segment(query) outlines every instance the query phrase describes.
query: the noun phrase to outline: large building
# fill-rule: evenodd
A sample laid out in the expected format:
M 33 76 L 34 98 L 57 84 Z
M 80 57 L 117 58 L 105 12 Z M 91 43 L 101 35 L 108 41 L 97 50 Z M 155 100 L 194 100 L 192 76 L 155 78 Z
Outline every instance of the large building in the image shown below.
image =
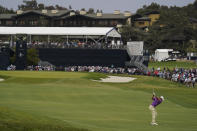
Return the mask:
M 151 11 L 153 12 L 148 12 L 144 15 L 146 16 L 142 16 L 138 14 L 133 15 L 132 18 L 132 22 L 133 26 L 142 28 L 146 28 L 153 25 L 153 23 L 155 23 L 160 17 L 160 13 L 157 11 Z
M 31 10 L 25 11 L 19 10 L 14 14 L 0 14 L 0 26 L 4 26 L 35 27 L 84 27 L 82 26 L 89 27 L 120 27 L 123 25 L 130 25 L 141 28 L 145 28 L 150 26 L 159 19 L 160 15 L 159 12 L 154 11 L 148 13 L 144 16 L 138 15 L 139 14 L 132 15 L 130 12 L 126 11 L 122 13 L 118 10 L 116 10 L 112 13 L 104 13 L 100 12 L 94 13 L 88 13 L 87 11 L 83 10 L 79 11 L 69 10 Z
M 82 26 L 91 27 L 104 27 L 102 26 L 109 27 L 121 27 L 122 25 L 131 24 L 131 14 L 130 12 L 126 12 L 122 13 L 120 11 L 116 10 L 115 9 L 114 13 L 108 14 L 100 12 L 94 13 L 88 13 L 84 10 L 79 11 L 67 10 L 32 10 L 26 11 L 18 10 L 16 14 L 0 14 L 0 26 L 21 26 L 26 27 L 24 26 L 31 27 L 37 26 L 54 27 L 84 27 Z

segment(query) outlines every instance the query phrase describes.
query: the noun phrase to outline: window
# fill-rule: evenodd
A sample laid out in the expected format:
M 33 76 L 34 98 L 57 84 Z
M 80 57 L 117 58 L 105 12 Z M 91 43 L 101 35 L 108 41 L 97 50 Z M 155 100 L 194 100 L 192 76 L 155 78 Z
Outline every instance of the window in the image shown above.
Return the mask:
M 29 22 L 29 25 L 33 25 L 33 21 L 31 19 Z
M 92 25 L 95 25 L 97 23 L 94 21 L 92 21 Z
M 73 23 L 71 20 L 70 21 L 69 25 L 72 25 Z
M 144 22 L 139 22 L 139 25 L 144 25 L 146 23 Z
M 30 20 L 29 23 L 31 25 L 37 25 L 38 23 L 38 21 L 36 20 Z
M 104 25 L 108 25 L 108 21 L 106 20 L 104 20 L 103 23 Z
M 103 21 L 101 19 L 99 22 L 99 25 L 103 25 Z
M 73 22 L 72 20 L 72 25 L 76 26 L 77 22 L 74 20 Z
M 41 25 L 47 26 L 48 25 L 48 21 L 46 20 L 42 20 L 41 23 Z M 38 20 L 37 23 L 38 24 L 39 24 Z
M 86 20 L 83 20 L 83 25 L 86 25 Z
M 12 21 L 8 20 L 7 22 L 6 20 L 6 25 L 12 25 L 14 23 Z
M 60 23 L 61 26 L 63 26 L 63 20 L 61 20 Z
M 20 23 L 20 25 L 25 25 L 25 21 L 23 20 L 21 20 Z
M 68 21 L 64 20 L 64 25 L 68 25 Z
M 36 19 L 34 22 L 34 25 L 38 25 L 38 21 Z
M 114 20 L 113 20 L 111 21 L 110 22 L 111 27 L 112 26 L 117 25 L 118 21 Z

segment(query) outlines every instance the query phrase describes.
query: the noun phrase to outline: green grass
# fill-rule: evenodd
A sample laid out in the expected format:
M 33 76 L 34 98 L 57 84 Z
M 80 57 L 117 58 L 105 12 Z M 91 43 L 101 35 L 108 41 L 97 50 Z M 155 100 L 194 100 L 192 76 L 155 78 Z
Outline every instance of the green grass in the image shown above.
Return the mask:
M 81 131 L 86 129 L 93 131 L 193 131 L 197 131 L 197 127 L 196 123 L 197 119 L 197 89 L 187 88 L 182 85 L 165 80 L 157 78 L 141 76 L 132 76 L 138 78 L 134 81 L 129 83 L 120 84 L 108 83 L 103 83 L 92 81 L 90 79 L 97 79 L 106 77 L 106 74 L 90 73 L 79 73 L 57 72 L 41 72 L 19 71 L 0 71 L 0 76 L 6 79 L 4 82 L 0 82 L 0 130 L 19 130 L 37 130 L 35 131 L 52 130 Z M 151 102 L 151 97 L 153 87 L 158 95 L 163 95 L 166 99 L 162 104 L 157 107 L 158 113 L 158 119 L 159 126 L 155 127 L 150 126 L 151 115 L 148 107 Z
M 168 62 L 150 62 L 148 67 L 151 69 L 153 66 L 156 70 L 159 66 L 163 71 L 164 66 L 166 69 L 167 67 L 171 70 L 175 68 L 175 67 L 180 68 L 190 69 L 193 68 L 197 68 L 197 64 L 195 62 L 191 61 L 170 61 Z
M 69 131 L 86 131 L 88 130 L 75 128 L 68 124 L 59 120 L 57 120 L 46 117 L 34 115 L 31 114 L 33 113 L 27 113 L 24 111 L 13 110 L 8 108 L 2 107 L 0 107 L 0 130 L 3 131 L 33 131 L 37 130 L 46 131 L 54 130 Z

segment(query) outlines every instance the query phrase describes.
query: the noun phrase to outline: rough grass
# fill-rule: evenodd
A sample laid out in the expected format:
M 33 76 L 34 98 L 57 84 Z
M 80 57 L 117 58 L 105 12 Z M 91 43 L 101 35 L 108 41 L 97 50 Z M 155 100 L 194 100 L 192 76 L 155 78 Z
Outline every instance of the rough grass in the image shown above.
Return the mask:
M 166 69 L 167 67 L 171 70 L 177 67 L 178 68 L 185 68 L 186 69 L 197 68 L 197 64 L 193 61 L 170 61 L 168 62 L 150 62 L 148 67 L 150 68 L 150 69 L 154 67 L 156 70 L 159 66 L 162 70 L 165 66 Z
M 34 130 L 38 131 L 49 130 L 55 130 L 78 131 L 87 129 L 94 131 L 177 131 L 193 131 L 197 130 L 196 120 L 197 122 L 197 90 L 189 88 L 179 84 L 158 78 L 141 76 L 135 76 L 137 79 L 132 82 L 123 84 L 119 83 L 102 83 L 93 81 L 90 79 L 97 79 L 106 77 L 106 74 L 92 73 L 79 73 L 57 72 L 32 72 L 28 71 L 20 72 L 16 71 L 10 72 L 4 71 L 0 71 L 0 76 L 6 77 L 7 79 L 0 83 L 0 130 L 16 131 L 23 130 Z M 159 114 L 157 119 L 160 126 L 154 127 L 150 126 L 151 115 L 148 106 L 151 102 L 151 97 L 153 88 L 158 95 L 164 95 L 166 100 L 159 106 L 157 108 Z M 124 77 L 128 75 L 120 75 Z

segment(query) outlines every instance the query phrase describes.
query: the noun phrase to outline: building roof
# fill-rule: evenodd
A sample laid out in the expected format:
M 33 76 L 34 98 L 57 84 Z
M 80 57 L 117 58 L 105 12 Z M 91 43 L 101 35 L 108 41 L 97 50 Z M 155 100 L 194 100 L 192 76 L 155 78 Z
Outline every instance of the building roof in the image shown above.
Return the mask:
M 57 13 L 52 13 L 52 10 L 47 10 L 47 12 L 45 13 L 42 12 L 42 10 L 26 10 L 28 11 L 24 11 L 20 14 L 0 14 L 0 19 L 10 19 L 14 16 L 15 17 L 21 16 L 31 13 L 35 13 L 41 15 L 43 15 L 49 17 L 59 17 L 63 19 L 70 17 L 70 15 L 68 15 L 71 11 L 75 12 L 75 15 L 80 15 L 78 12 L 71 10 L 57 10 Z M 109 13 L 102 13 L 102 16 L 97 16 L 97 14 L 95 13 L 88 13 L 84 15 L 81 15 L 82 16 L 83 16 L 95 19 L 125 19 L 130 17 L 132 16 L 125 16 L 124 13 L 117 14 Z
M 141 18 L 143 16 L 139 14 L 134 14 L 130 17 L 134 20 L 138 18 Z
M 103 13 L 102 12 L 102 16 L 97 16 L 97 14 L 95 13 L 91 14 L 86 14 L 85 16 L 91 17 L 97 19 L 125 19 L 129 17 L 130 16 L 124 16 L 124 14 L 123 13 L 117 14 Z
M 97 14 L 95 13 L 82 15 L 78 13 L 75 12 L 75 15 L 72 16 L 68 15 L 60 17 L 60 19 L 64 19 L 75 16 L 82 16 L 94 19 L 125 19 L 129 17 L 130 16 L 124 16 L 124 14 L 120 13 L 122 14 L 112 14 L 106 13 L 108 14 L 102 14 L 102 16 L 97 16 Z
M 14 35 L 19 34 L 36 35 L 63 35 L 80 36 L 100 36 L 117 37 L 121 37 L 121 35 L 117 32 L 115 28 L 111 27 L 0 27 L 0 34 L 3 35 Z
M 16 17 L 23 16 L 27 14 L 33 13 L 46 16 L 50 17 L 46 14 L 43 14 L 43 13 L 37 10 L 27 10 L 29 11 L 25 11 L 20 14 L 16 14 L 15 18 Z
M 47 12 L 45 13 L 42 12 L 42 10 L 27 10 L 29 11 L 24 11 L 20 14 L 0 14 L 0 19 L 12 19 L 12 17 L 16 17 L 23 16 L 30 13 L 33 13 L 41 15 L 48 17 L 54 17 L 62 19 L 67 19 L 65 18 L 74 17 L 69 15 L 71 14 L 68 14 L 72 11 L 76 13 L 75 14 L 74 16 L 78 15 L 94 19 L 126 19 L 132 16 L 125 16 L 124 13 L 117 14 L 109 13 L 102 13 L 102 16 L 97 16 L 97 14 L 95 13 L 88 13 L 84 15 L 82 15 L 75 11 L 71 10 L 58 10 L 57 13 L 52 13 L 52 10 L 47 10 Z
M 156 14 L 160 14 L 160 12 L 158 11 L 151 11 L 146 13 L 145 14 L 145 15 Z
M 173 49 L 156 49 L 155 52 L 166 52 L 173 51 Z
M 152 20 L 148 17 L 140 17 L 142 18 L 137 18 L 133 20 L 135 21 L 150 21 Z
M 52 13 L 51 10 L 48 10 L 46 14 L 49 16 L 53 17 L 56 16 L 61 16 L 70 12 L 72 11 L 70 10 L 58 10 L 58 12 L 56 13 Z
M 49 17 L 56 17 L 61 16 L 70 12 L 72 10 L 58 10 L 58 12 L 56 13 L 52 13 L 52 10 L 47 10 L 47 13 L 42 13 L 42 10 L 26 10 L 28 11 L 24 11 L 20 14 L 0 14 L 0 19 L 12 19 L 12 17 L 16 17 L 25 15 L 31 13 L 33 13 L 46 16 Z
M 30 13 L 34 13 L 47 16 L 50 17 L 54 17 L 61 16 L 70 12 L 72 10 L 58 10 L 57 13 L 52 13 L 52 10 L 47 10 L 47 12 L 46 13 L 42 13 L 42 10 L 30 10 L 22 12 L 22 14 L 18 14 L 17 16 L 24 15 Z
M 80 16 L 84 17 L 93 18 L 85 15 L 77 14 L 76 14 L 71 16 L 69 15 L 65 15 L 61 17 L 57 18 L 60 19 L 66 19 L 71 17 Z

